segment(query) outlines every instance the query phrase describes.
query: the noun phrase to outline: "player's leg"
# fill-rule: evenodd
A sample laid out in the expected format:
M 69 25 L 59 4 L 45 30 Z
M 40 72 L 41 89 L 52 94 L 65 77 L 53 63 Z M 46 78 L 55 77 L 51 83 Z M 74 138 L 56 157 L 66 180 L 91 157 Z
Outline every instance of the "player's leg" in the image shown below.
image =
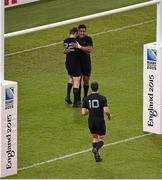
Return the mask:
M 96 129 L 97 139 L 98 141 L 96 145 L 96 149 L 99 155 L 99 152 L 100 148 L 104 145 L 104 141 L 106 133 L 106 130 L 105 121 L 101 119 L 99 119 L 96 124 Z M 100 158 L 100 154 L 97 159 L 99 163 L 101 160 L 102 162 L 101 156 Z
M 72 67 L 73 82 L 73 86 L 74 100 L 73 107 L 79 107 L 81 106 L 79 98 L 79 89 L 81 78 L 81 71 L 80 62 L 76 60 L 74 62 L 73 60 Z
M 92 136 L 92 152 L 94 147 L 95 149 L 98 142 L 98 137 L 96 133 L 96 129 L 94 120 L 92 119 L 90 120 L 89 118 L 88 123 L 89 130 Z
M 97 162 L 103 161 L 102 160 L 100 156 L 99 152 L 97 148 L 98 142 L 98 135 L 96 134 L 92 134 L 93 138 L 92 145 L 93 146 L 92 151 L 94 155 L 94 157 L 96 161 Z
M 89 86 L 89 82 L 90 76 L 86 75 L 84 75 L 83 78 L 83 82 L 84 82 L 83 86 L 84 90 L 84 99 L 88 94 Z
M 79 101 L 81 101 L 81 95 L 82 83 L 82 75 L 80 79 L 79 92 Z
M 99 150 L 104 144 L 105 135 L 97 135 L 98 142 L 97 143 L 96 148 L 99 152 Z
M 100 119 L 97 124 L 97 134 L 98 142 L 96 147 L 99 152 L 99 149 L 104 145 L 104 141 L 106 133 L 106 129 L 105 122 L 104 120 Z
M 88 58 L 86 62 L 85 60 L 83 64 L 82 65 L 82 69 L 83 79 L 84 85 L 83 83 L 84 92 L 84 96 L 85 98 L 88 94 L 89 87 L 89 83 L 91 72 L 91 60 L 89 59 L 88 61 Z
M 94 146 L 92 151 L 94 154 L 96 162 L 101 162 L 102 160 L 102 159 L 99 153 L 99 149 L 104 145 L 104 138 L 105 136 L 104 135 L 102 136 L 96 134 L 95 140 L 96 139 L 94 144 L 93 142 L 93 146 Z
M 88 59 L 81 58 L 80 61 L 81 71 L 83 78 L 83 84 L 84 94 L 83 99 L 88 95 L 89 85 L 89 81 L 91 73 L 91 62 L 90 58 Z
M 92 145 L 93 149 L 96 148 L 98 142 L 98 138 L 97 134 L 92 134 Z
M 73 84 L 72 74 L 72 70 L 71 63 L 69 60 L 66 60 L 65 65 L 65 67 L 69 76 L 70 77 L 68 82 L 67 85 L 67 94 L 65 100 L 68 104 L 71 104 L 72 102 L 70 98 L 70 95 Z
M 71 98 L 70 97 L 71 91 L 73 84 L 73 80 L 71 76 L 67 84 L 67 95 L 65 99 L 65 100 L 67 103 L 68 104 L 72 104 Z
M 96 124 L 94 120 L 92 119 L 90 120 L 88 120 L 89 129 L 92 135 L 92 151 L 94 155 L 95 161 L 97 162 L 99 162 L 103 159 L 101 159 L 98 151 L 96 147 L 97 147 L 98 139 L 98 135 L 96 133 Z
M 73 77 L 73 88 L 74 100 L 73 107 L 80 107 L 79 94 L 79 90 L 80 80 L 80 76 L 76 76 L 78 77 Z

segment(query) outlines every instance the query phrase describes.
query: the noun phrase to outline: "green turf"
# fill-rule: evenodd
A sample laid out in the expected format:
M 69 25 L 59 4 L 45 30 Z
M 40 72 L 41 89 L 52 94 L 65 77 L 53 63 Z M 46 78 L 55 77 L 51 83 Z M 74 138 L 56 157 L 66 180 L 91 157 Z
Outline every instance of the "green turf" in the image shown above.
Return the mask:
M 67 106 L 64 102 L 66 84 L 68 77 L 64 67 L 64 58 L 62 44 L 57 45 L 11 56 L 6 55 L 17 51 L 63 41 L 68 35 L 68 29 L 79 23 L 17 37 L 6 39 L 5 79 L 18 81 L 19 87 L 18 132 L 18 168 L 24 167 L 90 148 L 91 146 L 91 137 L 87 128 L 87 118 L 80 115 L 80 110 Z M 142 129 L 142 88 L 143 44 L 155 41 L 155 21 L 134 27 L 107 33 L 106 32 L 99 35 L 94 35 L 97 33 L 145 22 L 155 19 L 155 11 L 154 7 L 149 7 L 130 12 L 99 18 L 89 21 L 84 22 L 88 27 L 89 34 L 93 37 L 94 43 L 94 49 L 92 55 L 92 64 L 93 68 L 91 81 L 96 79 L 100 84 L 100 92 L 108 98 L 110 106 L 113 116 L 112 121 L 107 123 L 109 134 L 106 139 L 106 143 L 116 142 L 125 139 L 143 134 Z M 120 178 L 162 178 L 162 158 L 161 154 L 162 148 L 161 136 L 154 135 L 104 148 L 101 153 L 104 160 L 100 165 L 95 163 L 91 152 L 84 153 L 79 155 L 46 164 L 29 169 L 19 171 L 17 175 L 8 178 L 43 178 L 72 178 L 76 179 L 81 178 Z
M 56 22 L 72 18 L 90 14 L 116 8 L 121 6 L 125 6 L 137 3 L 147 1 L 145 0 L 114 0 L 116 1 L 108 0 L 40 0 L 40 2 L 32 3 L 31 5 L 27 5 L 19 7 L 12 8 L 6 9 L 6 32 L 9 32 L 27 28 Z

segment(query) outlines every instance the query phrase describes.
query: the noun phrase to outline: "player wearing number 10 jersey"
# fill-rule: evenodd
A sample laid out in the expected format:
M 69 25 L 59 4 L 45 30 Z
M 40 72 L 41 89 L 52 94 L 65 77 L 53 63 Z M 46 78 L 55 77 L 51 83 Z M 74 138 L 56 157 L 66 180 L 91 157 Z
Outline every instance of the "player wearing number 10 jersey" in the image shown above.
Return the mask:
M 100 162 L 102 160 L 99 154 L 99 149 L 103 146 L 104 142 L 105 135 L 106 133 L 106 129 L 104 117 L 104 111 L 110 121 L 111 117 L 111 113 L 109 108 L 107 104 L 107 100 L 106 97 L 103 96 L 98 93 L 98 83 L 96 82 L 92 82 L 91 85 L 92 93 L 84 99 L 82 109 L 82 114 L 84 115 L 89 114 L 88 123 L 89 129 L 91 133 L 93 138 L 93 142 L 92 143 L 93 147 L 92 151 L 94 154 L 94 155 L 96 162 Z

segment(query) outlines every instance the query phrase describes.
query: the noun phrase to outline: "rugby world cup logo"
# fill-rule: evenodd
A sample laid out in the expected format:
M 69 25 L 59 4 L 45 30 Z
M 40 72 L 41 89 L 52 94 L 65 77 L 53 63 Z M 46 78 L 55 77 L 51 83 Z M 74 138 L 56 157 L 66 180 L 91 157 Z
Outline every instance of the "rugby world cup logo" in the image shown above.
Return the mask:
M 147 49 L 147 69 L 156 70 L 157 55 L 157 50 L 155 49 Z
M 13 106 L 14 102 L 14 87 L 8 87 L 10 88 L 6 88 L 5 91 L 5 109 L 11 109 L 15 106 Z

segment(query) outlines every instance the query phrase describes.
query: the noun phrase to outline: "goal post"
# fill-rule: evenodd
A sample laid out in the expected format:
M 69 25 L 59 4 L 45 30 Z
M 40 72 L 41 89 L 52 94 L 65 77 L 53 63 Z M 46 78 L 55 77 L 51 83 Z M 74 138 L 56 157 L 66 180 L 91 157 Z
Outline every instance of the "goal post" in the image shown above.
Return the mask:
M 0 121 L 0 177 L 3 177 L 15 174 L 17 174 L 17 83 L 12 81 L 4 81 L 1 83 L 0 92 L 0 116 L 1 114 Z
M 1 83 L 4 79 L 4 3 L 3 5 L 4 1 L 5 0 L 1 0 L 0 3 L 0 81 Z
M 150 43 L 144 45 L 144 53 L 143 74 L 143 131 L 158 134 L 162 134 L 162 0 L 159 0 L 161 2 L 157 3 L 157 7 L 156 36 L 156 42 Z
M 162 0 L 159 1 L 161 2 L 157 3 L 157 20 L 156 23 L 157 21 L 156 28 L 156 38 L 157 44 L 158 44 L 162 45 Z
M 89 15 L 75 18 L 62 21 L 53 23 L 52 24 L 42 25 L 37 27 L 33 27 L 28 29 L 20 30 L 21 31 L 12 32 L 5 34 L 5 38 L 13 37 L 22 35 L 35 32 L 52 28 L 63 26 L 68 24 L 77 23 L 79 22 L 88 20 L 101 17 L 115 14 L 125 12 L 132 10 L 133 10 L 154 5 L 160 2 L 160 0 L 152 0 L 147 2 L 141 3 L 140 3 L 128 6 L 115 9 L 102 12 Z
M 4 0 L 0 0 L 0 177 L 3 177 L 15 174 L 17 174 L 17 83 L 12 81 L 8 81 L 4 80 Z
M 143 78 L 143 131 L 150 132 L 158 134 L 162 134 L 162 0 L 154 0 L 139 4 L 108 11 L 77 18 L 72 19 L 60 22 L 38 27 L 11 33 L 4 35 L 4 0 L 0 0 L 0 177 L 4 177 L 10 175 L 17 174 L 17 90 L 17 82 L 9 81 L 4 80 L 4 37 L 11 37 L 33 32 L 50 28 L 64 25 L 104 16 L 114 14 L 131 10 L 152 5 L 157 4 L 157 23 L 156 42 L 147 44 L 144 45 L 144 55 Z

